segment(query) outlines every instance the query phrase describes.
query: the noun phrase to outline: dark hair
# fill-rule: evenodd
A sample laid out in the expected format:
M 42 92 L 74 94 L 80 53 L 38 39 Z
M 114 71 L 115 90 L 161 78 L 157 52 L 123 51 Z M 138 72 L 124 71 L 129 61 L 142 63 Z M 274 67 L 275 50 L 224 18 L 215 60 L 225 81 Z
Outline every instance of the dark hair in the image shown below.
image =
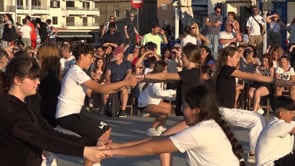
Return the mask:
M 295 110 L 295 107 L 294 102 L 290 97 L 284 96 L 272 96 L 270 99 L 270 104 L 272 109 L 275 113 L 276 116 L 279 117 L 279 111 L 280 113 L 279 109 L 281 108 L 284 108 L 288 110 Z
M 109 25 L 109 29 L 115 29 L 116 27 L 116 26 L 115 22 L 110 22 Z
M 204 48 L 206 51 L 207 53 L 208 51 L 208 55 L 207 55 L 205 60 L 204 60 L 203 64 L 207 64 L 210 60 L 214 60 L 215 61 L 214 57 L 212 55 L 211 50 L 208 46 L 204 45 L 203 45 L 201 46 L 200 47 L 200 48 Z
M 3 14 L 6 15 L 11 22 L 13 25 L 14 23 L 14 21 L 11 14 L 7 13 Z
M 81 55 L 82 54 L 86 54 L 84 55 L 89 54 L 90 54 L 94 55 L 94 51 L 93 50 L 90 46 L 86 45 L 83 43 L 76 45 L 73 50 L 72 53 L 75 57 L 76 60 L 79 60 Z
M 51 24 L 51 19 L 47 19 L 46 22 L 47 24 Z
M 267 58 L 269 66 L 269 67 L 273 67 L 273 60 L 270 54 L 268 53 L 266 53 L 262 56 L 261 61 L 263 58 Z
M 218 9 L 222 10 L 222 7 L 218 5 L 219 6 L 215 6 L 214 9 L 215 12 L 216 10 L 216 9 L 220 8 Z
M 200 113 L 198 115 L 198 121 L 197 123 L 205 120 L 214 119 L 222 129 L 225 134 L 230 142 L 232 146 L 232 150 L 233 152 L 237 157 L 240 161 L 240 165 L 245 165 L 245 162 L 241 159 L 243 159 L 243 148 L 241 144 L 239 144 L 232 131 L 230 127 L 225 120 L 224 121 L 219 111 L 219 109 L 216 100 L 214 100 L 214 96 L 211 95 L 213 95 L 204 85 L 200 85 L 187 91 L 185 96 L 184 99 L 191 109 L 199 108 L 200 109 Z
M 31 17 L 28 15 L 24 18 L 26 19 L 30 21 L 31 21 Z
M 182 51 L 186 56 L 189 61 L 192 62 L 199 64 L 201 63 L 200 49 L 201 48 L 197 46 L 190 43 L 189 43 L 183 47 Z
M 229 14 L 228 15 L 234 16 L 233 17 L 236 21 L 237 17 L 236 19 L 236 13 L 231 11 L 227 13 Z
M 186 26 L 184 27 L 184 31 L 186 34 L 190 34 L 190 30 L 191 30 L 190 26 Z
M 0 48 L 0 57 L 4 56 L 8 57 L 8 55 L 7 51 L 6 51 L 2 48 Z
M 165 68 L 167 65 L 164 61 L 160 60 L 162 61 L 158 61 L 155 63 L 154 70 L 153 69 L 152 73 L 158 73 L 163 72 Z
M 158 47 L 157 46 L 155 43 L 151 42 L 147 42 L 144 46 L 147 50 L 153 50 Z
M 220 53 L 220 54 L 216 63 L 216 68 L 214 76 L 215 78 L 216 79 L 219 74 L 220 71 L 224 65 L 225 65 L 227 61 L 227 57 L 230 56 L 232 57 L 238 50 L 237 48 L 228 46 L 228 47 L 223 48 Z
M 147 61 L 148 61 L 148 64 L 154 64 L 158 61 L 157 60 L 154 56 L 150 56 L 152 57 L 149 57 Z
M 13 85 L 14 83 L 14 78 L 16 77 L 20 77 L 18 78 L 22 79 L 26 77 L 33 79 L 38 78 L 41 76 L 41 70 L 36 60 L 26 55 L 21 55 L 23 56 L 18 56 L 12 59 L 8 64 L 6 68 L 5 75 L 5 79 L 6 83 L 9 87 Z
M 208 65 L 206 64 L 205 64 L 201 66 L 200 71 L 200 72 L 204 74 L 209 74 L 207 75 L 212 76 L 213 72 L 212 68 Z

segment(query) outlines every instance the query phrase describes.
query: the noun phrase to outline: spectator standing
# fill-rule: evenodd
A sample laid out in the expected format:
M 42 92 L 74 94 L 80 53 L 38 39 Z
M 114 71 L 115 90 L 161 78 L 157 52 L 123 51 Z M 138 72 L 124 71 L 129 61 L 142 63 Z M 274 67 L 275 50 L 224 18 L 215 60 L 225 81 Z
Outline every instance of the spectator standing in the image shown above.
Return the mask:
M 113 83 L 128 79 L 132 76 L 132 73 L 131 62 L 124 59 L 124 48 L 122 47 L 118 47 L 113 51 L 113 55 L 115 59 L 116 60 L 111 62 L 107 65 L 106 76 L 106 82 L 109 83 Z M 124 87 L 120 89 L 121 109 L 118 116 L 121 117 L 127 117 L 126 112 L 126 106 L 128 101 L 128 97 L 129 97 L 128 91 L 130 87 L 124 86 L 126 87 Z
M 295 44 L 295 15 L 294 17 L 290 24 L 287 28 L 287 29 L 290 34 L 289 40 L 290 46 L 294 44 Z
M 129 15 L 129 19 L 127 21 L 124 26 L 124 32 L 126 40 L 130 47 L 132 48 L 136 42 L 136 35 L 140 36 L 139 35 L 139 34 L 136 27 L 135 17 L 134 13 L 130 13 Z
M 47 27 L 46 25 L 47 33 L 47 40 L 48 40 L 47 42 L 51 43 L 55 43 L 55 36 L 56 36 L 58 32 L 57 28 L 55 28 L 52 24 L 51 19 L 47 19 L 46 22 Z
M 21 40 L 24 42 L 25 46 L 31 46 L 31 36 L 32 30 L 30 26 L 29 26 L 27 21 L 26 19 L 22 19 L 22 24 L 24 25 L 20 28 L 20 32 Z
M 266 20 L 269 25 L 269 29 L 267 33 L 268 37 L 266 38 L 268 39 L 267 44 L 271 46 L 281 46 L 282 44 L 282 39 L 281 30 L 285 29 L 286 27 L 285 23 L 284 23 L 280 20 L 280 16 L 276 13 L 274 13 L 274 14 L 267 17 Z
M 109 18 L 109 21 L 104 24 L 101 34 L 101 39 L 105 34 L 106 33 L 108 32 L 110 23 L 114 23 L 115 25 L 115 29 L 117 29 L 117 26 L 115 22 L 115 18 L 112 14 Z
M 42 44 L 46 41 L 48 34 L 47 28 L 47 24 L 45 22 L 41 21 L 41 20 L 40 18 L 36 18 L 36 21 L 35 19 L 37 26 L 40 37 L 40 43 Z
M 10 44 L 12 42 L 17 39 L 17 34 L 16 29 L 14 25 L 14 21 L 11 15 L 12 14 L 7 13 L 5 14 L 4 15 L 4 22 L 2 36 L 1 35 L 2 44 L 3 48 L 7 48 Z
M 263 36 L 265 32 L 265 22 L 262 16 L 259 15 L 259 10 L 257 6 L 253 6 L 252 9 L 252 14 L 248 19 L 246 25 L 248 30 L 249 36 L 249 44 L 254 46 L 255 47 L 256 47 L 258 58 L 261 58 L 263 53 Z
M 123 37 L 121 33 L 117 30 L 116 25 L 114 22 L 110 22 L 112 23 L 109 23 L 108 30 L 103 36 L 101 42 L 102 42 L 104 47 L 109 46 L 113 47 L 111 48 L 116 48 L 124 45 Z
M 203 35 L 201 33 L 199 29 L 199 27 L 197 23 L 194 22 L 190 24 L 190 34 L 195 37 L 196 41 L 193 41 L 192 44 L 195 44 L 199 46 L 203 44 L 205 45 L 209 45 L 210 43 L 210 41 Z
M 30 16 L 26 16 L 25 19 L 27 20 L 28 24 L 31 28 L 32 29 L 31 36 L 31 45 L 34 49 L 36 47 L 37 43 L 36 44 L 37 40 L 37 36 L 34 24 L 32 23 L 31 18 Z
M 226 22 L 226 26 L 225 31 L 221 31 L 219 34 L 218 39 L 221 46 L 220 47 L 220 48 L 224 48 L 228 46 L 232 43 L 234 43 L 242 41 L 242 37 L 240 31 L 237 26 L 234 22 Z
M 156 51 L 159 56 L 161 56 L 161 45 L 162 43 L 167 44 L 168 44 L 168 42 L 167 38 L 165 34 L 165 31 L 163 29 L 162 30 L 158 24 L 154 24 L 153 26 L 152 24 L 152 29 L 150 33 L 144 35 L 143 40 L 142 38 L 142 43 L 140 44 L 144 45 L 149 42 L 152 42 L 156 44 L 157 46 L 157 51 Z
M 220 6 L 216 6 L 214 9 L 215 12 L 209 15 L 208 16 L 205 22 L 206 28 L 206 36 L 209 40 L 211 44 L 211 47 L 214 58 L 217 59 L 218 55 L 218 36 L 221 29 L 221 26 L 223 22 L 223 16 L 221 15 L 222 9 Z

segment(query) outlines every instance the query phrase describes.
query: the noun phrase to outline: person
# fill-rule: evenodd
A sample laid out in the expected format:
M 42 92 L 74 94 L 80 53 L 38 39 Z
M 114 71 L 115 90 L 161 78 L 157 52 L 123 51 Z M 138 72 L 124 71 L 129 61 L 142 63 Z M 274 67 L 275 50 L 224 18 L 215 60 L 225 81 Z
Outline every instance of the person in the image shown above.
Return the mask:
M 203 44 L 204 45 L 209 45 L 210 43 L 210 42 L 204 35 L 200 33 L 199 27 L 197 23 L 194 22 L 190 24 L 190 33 L 192 37 L 193 35 L 194 39 L 195 40 L 188 41 L 193 44 L 199 45 L 199 46 Z
M 139 36 L 140 36 L 137 30 L 136 26 L 135 17 L 134 13 L 130 13 L 129 16 L 128 22 L 127 20 L 124 26 L 124 32 L 127 43 L 133 48 L 133 47 L 136 43 L 136 35 Z
M 137 82 L 137 78 L 131 78 L 117 83 L 101 85 L 95 81 L 90 78 L 83 70 L 87 70 L 93 62 L 94 56 L 93 49 L 86 45 L 82 43 L 75 46 L 73 50 L 73 54 L 76 60 L 75 65 L 73 65 L 63 78 L 61 89 L 58 99 L 56 114 L 55 116 L 59 125 L 64 128 L 74 132 L 82 136 L 86 136 L 102 140 L 105 140 L 109 138 L 111 133 L 111 128 L 104 122 L 98 119 L 91 116 L 87 115 L 87 112 L 83 113 L 81 112 L 87 88 L 88 89 L 93 90 L 99 93 L 107 93 L 121 89 L 122 87 L 135 85 Z
M 214 71 L 215 67 L 215 60 L 211 53 L 211 51 L 209 47 L 204 45 L 202 45 L 201 47 L 200 45 L 201 57 L 201 65 L 209 65 L 212 70 Z
M 295 16 L 294 16 L 290 24 L 290 25 L 287 26 L 287 30 L 290 34 L 289 39 L 289 45 L 291 46 L 295 44 Z
M 280 16 L 276 12 L 271 15 L 267 16 L 266 20 L 269 25 L 269 29 L 267 33 L 268 37 L 266 38 L 268 39 L 267 44 L 271 46 L 281 46 L 282 44 L 282 39 L 281 30 L 286 29 L 286 24 L 280 20 Z
M 61 133 L 55 130 L 47 124 L 39 113 L 27 104 L 26 97 L 36 94 L 41 72 L 39 66 L 35 60 L 24 54 L 24 55 L 13 58 L 7 66 L 5 73 L 6 80 L 9 86 L 8 93 L 4 93 L 0 94 L 0 101 L 1 105 L 0 112 L 1 126 L 2 130 L 0 134 L 2 141 L 0 165 L 14 165 L 37 166 L 41 166 L 41 156 L 42 150 L 47 150 L 52 152 L 75 156 L 84 157 L 88 160 L 94 162 L 99 162 L 98 148 L 96 146 L 97 142 L 97 138 L 79 137 Z
M 295 79 L 295 74 L 293 66 L 292 68 L 291 65 L 290 60 L 288 56 L 283 55 L 283 56 L 279 58 L 279 65 L 275 72 L 275 77 L 276 79 L 280 79 L 290 81 L 294 81 Z M 295 101 L 295 86 L 288 87 L 280 86 L 276 86 L 275 88 L 275 92 L 276 96 L 280 96 L 283 95 L 283 91 L 286 89 L 290 91 L 290 95 L 293 100 Z
M 222 13 L 221 15 L 222 10 L 221 6 L 215 6 L 214 9 L 215 12 L 211 14 L 209 14 L 205 22 L 206 28 L 206 36 L 209 40 L 211 44 L 211 47 L 214 58 L 217 59 L 218 55 L 218 35 L 221 29 L 221 26 L 223 22 L 223 18 Z
M 228 21 L 230 22 L 226 22 L 226 26 L 225 31 L 223 31 L 219 32 L 218 39 L 218 40 L 220 44 L 220 48 L 224 48 L 228 46 L 232 43 L 234 42 L 238 42 L 242 41 L 242 37 L 240 31 L 235 23 Z
M 141 44 L 144 45 L 149 42 L 152 42 L 156 44 L 157 46 L 157 51 L 156 51 L 159 56 L 161 56 L 161 43 L 168 44 L 168 42 L 167 38 L 165 34 L 165 31 L 163 29 L 162 30 L 158 24 L 154 24 L 153 26 L 152 24 L 152 29 L 150 33 L 145 34 L 141 41 Z
M 253 111 L 262 114 L 264 113 L 263 109 L 259 108 L 261 99 L 261 97 L 266 96 L 272 93 L 272 89 L 271 84 L 267 83 L 255 82 L 250 86 L 250 88 L 248 92 L 249 99 L 252 100 L 253 98 Z M 275 72 L 274 70 L 271 56 L 269 54 L 265 54 L 262 59 L 262 64 L 256 67 L 255 73 L 256 72 L 261 74 L 261 75 L 273 77 Z
M 5 14 L 4 15 L 4 21 L 3 30 L 1 38 L 2 42 L 2 46 L 3 48 L 7 48 L 11 43 L 11 42 L 13 43 L 17 38 L 17 32 L 14 25 L 14 21 L 11 15 L 12 14 L 7 13 Z
M 249 33 L 249 44 L 255 46 L 257 50 L 257 54 L 259 58 L 261 58 L 263 54 L 263 36 L 265 32 L 265 22 L 262 16 L 259 15 L 259 9 L 257 6 L 253 6 L 252 9 L 252 16 L 249 17 L 246 24 L 248 33 Z
M 109 23 L 108 30 L 103 36 L 101 40 L 101 43 L 102 41 L 104 47 L 109 46 L 114 47 L 112 48 L 122 47 L 124 45 L 123 38 L 122 34 L 116 29 L 116 25 L 113 21 L 112 23 Z
M 55 36 L 57 35 L 58 31 L 58 29 L 53 26 L 52 23 L 51 19 L 47 19 L 46 22 L 47 35 L 46 42 L 50 44 L 51 43 L 55 43 Z
M 5 92 L 5 81 L 4 77 L 5 79 L 4 73 L 6 69 L 6 67 L 8 63 L 8 55 L 6 51 L 2 48 L 0 48 L 0 94 Z
M 270 104 L 275 116 L 264 128 L 261 133 L 259 137 L 255 151 L 256 151 L 256 156 L 257 166 L 264 166 L 268 165 L 281 166 L 287 166 L 295 165 L 295 154 L 293 149 L 294 143 L 295 123 L 293 120 L 294 116 L 295 107 L 294 105 L 294 101 L 290 98 L 286 96 L 278 96 L 272 98 Z
M 115 22 L 115 18 L 112 14 L 109 18 L 109 21 L 105 23 L 101 32 L 101 39 L 105 34 L 106 33 L 108 32 L 110 23 L 114 23 L 115 25 L 115 29 L 117 29 L 117 26 Z
M 171 89 L 164 89 L 164 82 L 158 82 L 156 83 L 149 83 L 144 86 L 142 91 L 139 95 L 138 100 L 138 108 L 142 111 L 156 116 L 156 118 L 152 124 L 151 129 L 150 127 L 147 131 L 147 135 L 150 136 L 159 136 L 166 129 L 165 126 L 166 121 L 171 113 L 172 109 L 173 109 L 171 104 L 163 101 L 163 99 L 172 99 L 175 97 L 176 91 Z M 154 69 L 151 73 L 151 74 L 156 73 L 167 72 L 167 64 L 163 61 L 156 61 Z
M 240 25 L 237 19 L 236 14 L 235 12 L 231 11 L 229 13 L 228 11 L 227 17 L 228 15 L 226 22 L 228 22 L 232 24 L 234 28 L 235 27 L 237 28 L 235 29 L 241 30 Z
M 102 150 L 101 153 L 107 157 L 118 156 L 140 156 L 157 154 L 167 152 L 175 152 L 179 151 L 183 153 L 186 152 L 187 157 L 186 159 L 188 165 L 211 165 L 222 166 L 220 165 L 232 166 L 245 165 L 243 158 L 243 148 L 238 142 L 227 123 L 222 118 L 218 110 L 218 106 L 208 89 L 204 86 L 198 86 L 187 91 L 184 98 L 184 114 L 185 122 L 189 127 L 181 132 L 171 136 L 152 137 L 138 141 L 120 144 L 112 143 L 109 145 L 110 149 Z
M 70 47 L 71 46 L 67 46 L 65 45 L 60 48 L 61 56 L 60 60 L 61 68 L 62 75 L 64 76 L 70 68 L 75 62 L 75 58 L 72 54 L 72 51 Z
M 24 42 L 25 46 L 31 46 L 31 34 L 32 30 L 30 26 L 29 26 L 27 21 L 26 19 L 22 19 L 22 24 L 24 25 L 20 28 L 20 32 L 21 40 Z
M 38 34 L 37 35 L 39 34 L 40 38 L 40 44 L 44 44 L 46 41 L 48 36 L 47 25 L 45 22 L 41 21 L 41 20 L 40 18 L 36 18 L 35 21 L 37 26 L 36 26 L 38 30 Z
M 113 51 L 113 55 L 115 59 L 115 60 L 107 64 L 106 73 L 106 84 L 118 82 L 124 80 L 128 80 L 132 75 L 132 73 L 131 62 L 128 61 L 124 59 L 124 48 L 122 47 L 118 47 Z M 126 111 L 126 107 L 128 100 L 129 96 L 128 92 L 130 87 L 126 86 L 120 89 L 120 100 L 121 108 L 118 116 L 121 117 L 127 117 Z
M 220 57 L 217 62 L 215 75 L 216 83 L 216 93 L 220 106 L 220 112 L 225 120 L 231 124 L 231 125 L 238 126 L 249 129 L 250 131 L 249 135 L 249 140 L 250 148 L 248 156 L 248 162 L 251 163 L 255 162 L 255 148 L 258 137 L 265 124 L 263 117 L 251 111 L 234 108 L 235 104 L 236 82 L 235 78 L 239 78 L 249 80 L 256 80 L 254 81 L 273 83 L 273 77 L 263 76 L 257 73 L 249 73 L 241 71 L 236 67 L 238 64 L 240 59 L 239 54 L 237 48 L 231 47 L 227 47 L 222 50 Z
M 32 32 L 31 30 L 31 45 L 34 49 L 37 45 L 37 35 L 35 27 L 32 21 L 30 16 L 27 15 L 25 18 L 27 20 L 28 24 L 31 28 Z

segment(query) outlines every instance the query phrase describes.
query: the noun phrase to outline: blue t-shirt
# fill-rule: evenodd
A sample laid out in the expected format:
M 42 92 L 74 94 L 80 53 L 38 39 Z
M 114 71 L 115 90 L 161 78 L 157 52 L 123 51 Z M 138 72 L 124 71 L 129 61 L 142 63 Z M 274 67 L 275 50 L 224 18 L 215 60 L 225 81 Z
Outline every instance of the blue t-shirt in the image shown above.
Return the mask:
M 127 61 L 128 60 L 123 60 L 123 62 L 119 64 L 118 64 L 115 62 L 110 62 L 107 66 L 107 70 L 110 70 L 111 72 L 110 81 L 112 82 L 116 82 L 120 81 L 124 79 L 126 74 L 128 70 L 131 70 L 131 62 Z

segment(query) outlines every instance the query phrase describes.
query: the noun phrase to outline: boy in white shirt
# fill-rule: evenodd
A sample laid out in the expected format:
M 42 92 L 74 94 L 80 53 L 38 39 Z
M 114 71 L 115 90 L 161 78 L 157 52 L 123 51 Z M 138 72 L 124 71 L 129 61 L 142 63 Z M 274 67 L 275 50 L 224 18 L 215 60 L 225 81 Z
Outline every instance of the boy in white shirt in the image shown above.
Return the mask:
M 293 151 L 294 139 L 294 135 L 291 135 L 295 133 L 295 122 L 293 121 L 295 108 L 294 102 L 291 98 L 284 96 L 280 96 L 272 98 L 271 105 L 273 111 L 275 115 L 274 119 L 269 122 L 267 126 L 266 125 L 259 137 L 255 151 L 256 157 L 257 166 L 288 166 L 295 165 L 295 155 Z

